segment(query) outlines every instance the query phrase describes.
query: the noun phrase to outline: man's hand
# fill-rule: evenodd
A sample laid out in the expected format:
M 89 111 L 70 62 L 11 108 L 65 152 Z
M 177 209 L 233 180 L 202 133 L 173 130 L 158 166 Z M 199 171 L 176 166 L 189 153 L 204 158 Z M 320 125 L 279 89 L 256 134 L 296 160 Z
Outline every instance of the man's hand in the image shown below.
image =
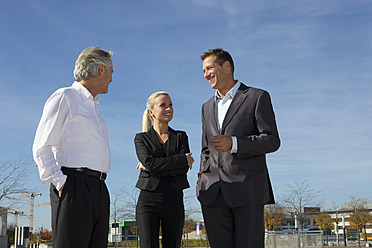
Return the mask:
M 65 183 L 60 189 L 58 192 L 59 196 L 59 198 L 61 198 L 63 189 L 65 185 Z
M 137 169 L 140 170 L 147 171 L 146 167 L 144 166 L 143 165 L 140 161 L 137 166 Z
M 218 136 L 211 137 L 209 141 L 210 141 L 212 145 L 215 149 L 216 151 L 221 152 L 226 152 L 231 150 L 232 146 L 232 139 L 230 136 L 220 135 L 216 135 Z

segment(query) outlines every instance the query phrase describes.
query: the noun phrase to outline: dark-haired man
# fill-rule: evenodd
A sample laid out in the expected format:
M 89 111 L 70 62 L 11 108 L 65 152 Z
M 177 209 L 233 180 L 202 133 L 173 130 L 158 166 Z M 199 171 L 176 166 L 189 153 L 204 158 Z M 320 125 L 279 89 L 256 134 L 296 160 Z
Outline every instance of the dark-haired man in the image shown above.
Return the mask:
M 266 162 L 266 154 L 278 150 L 280 143 L 274 113 L 269 93 L 263 90 L 247 86 L 234 78 L 234 64 L 231 55 L 222 49 L 214 49 L 206 52 L 201 55 L 204 76 L 216 91 L 215 95 L 202 106 L 202 145 L 200 169 L 197 185 L 197 196 L 201 204 L 208 237 L 212 248 L 264 248 L 264 204 L 274 203 L 274 199 Z

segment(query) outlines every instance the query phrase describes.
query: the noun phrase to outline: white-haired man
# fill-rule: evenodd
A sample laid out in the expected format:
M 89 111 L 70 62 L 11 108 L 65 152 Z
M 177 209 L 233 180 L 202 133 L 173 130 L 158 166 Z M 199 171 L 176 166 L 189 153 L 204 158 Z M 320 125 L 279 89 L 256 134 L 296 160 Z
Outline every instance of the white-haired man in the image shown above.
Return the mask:
M 106 174 L 110 168 L 110 161 L 108 135 L 108 129 L 98 111 L 99 101 L 98 94 L 104 94 L 108 92 L 108 87 L 112 80 L 113 67 L 112 62 L 112 52 L 103 50 L 98 47 L 89 47 L 82 52 L 76 60 L 74 74 L 76 81 L 69 87 L 59 89 L 51 95 L 45 104 L 40 122 L 36 132 L 33 148 L 33 156 L 38 166 L 41 180 L 45 183 L 50 183 L 50 194 L 52 213 L 52 228 L 54 236 L 53 244 L 55 248 L 98 248 L 107 247 L 107 242 L 109 218 L 109 193 L 105 184 Z

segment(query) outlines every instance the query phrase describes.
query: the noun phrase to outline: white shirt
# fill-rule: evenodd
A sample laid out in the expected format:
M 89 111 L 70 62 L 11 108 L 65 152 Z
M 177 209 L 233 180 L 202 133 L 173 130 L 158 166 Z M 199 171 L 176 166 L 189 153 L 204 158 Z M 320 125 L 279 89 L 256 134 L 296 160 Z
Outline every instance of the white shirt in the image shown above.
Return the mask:
M 45 183 L 53 183 L 58 190 L 63 186 L 67 177 L 61 172 L 61 167 L 81 168 L 86 167 L 98 171 L 107 173 L 110 168 L 110 161 L 108 135 L 108 129 L 98 111 L 99 101 L 98 97 L 93 98 L 90 92 L 78 82 L 74 82 L 72 86 L 59 89 L 48 99 L 44 107 L 42 116 L 39 125 L 37 129 L 33 146 L 33 157 L 38 167 L 41 180 Z
M 221 131 L 224 119 L 229 108 L 235 96 L 237 91 L 241 84 L 238 80 L 234 86 L 234 87 L 229 90 L 226 94 L 224 98 L 223 98 L 219 96 L 217 91 L 216 90 L 215 97 L 215 117 L 217 122 L 218 130 Z M 231 153 L 236 153 L 238 148 L 237 142 L 237 138 L 234 136 L 232 136 L 232 146 Z

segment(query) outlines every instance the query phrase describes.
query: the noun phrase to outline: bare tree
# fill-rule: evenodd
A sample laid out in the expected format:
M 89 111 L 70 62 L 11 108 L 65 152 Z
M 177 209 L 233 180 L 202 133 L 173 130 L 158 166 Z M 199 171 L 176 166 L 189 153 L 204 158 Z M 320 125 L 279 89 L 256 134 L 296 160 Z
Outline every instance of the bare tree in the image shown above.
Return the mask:
M 200 206 L 196 199 L 198 198 L 196 196 L 194 192 L 194 194 L 190 194 L 186 193 L 184 197 L 185 213 L 186 219 L 197 219 L 197 218 L 202 215 Z
M 1 163 L 0 168 L 0 206 L 2 206 L 4 210 L 0 212 L 0 216 L 6 213 L 5 211 L 16 207 L 17 200 L 10 199 L 11 196 L 18 194 L 30 192 L 30 190 L 25 182 L 29 173 L 28 172 L 30 169 L 30 164 L 26 162 L 26 158 L 21 157 L 15 160 L 10 160 L 10 159 L 6 161 Z
M 351 195 L 353 196 L 350 196 L 350 202 L 346 204 L 353 212 L 351 213 L 350 220 L 351 225 L 357 229 L 357 235 L 358 243 L 359 247 L 361 247 L 360 240 L 360 229 L 364 228 L 365 242 L 366 243 L 367 241 L 366 224 L 372 221 L 372 216 L 371 216 L 367 206 L 368 200 L 365 198 L 360 197 L 355 195 Z
M 134 220 L 136 215 L 136 208 L 139 191 L 138 189 L 133 187 L 131 190 L 123 189 L 119 189 L 112 193 L 111 198 L 111 219 L 113 222 L 117 222 L 119 220 Z
M 113 222 L 114 234 L 115 238 L 114 239 L 114 246 L 117 247 L 116 240 L 116 235 L 118 232 L 119 222 L 125 220 L 135 220 L 136 207 L 139 191 L 137 188 L 132 188 L 131 191 L 124 189 L 119 189 L 115 191 L 111 194 L 111 203 L 110 201 L 111 209 L 111 222 Z M 136 232 L 136 230 L 132 232 Z
M 321 207 L 324 201 L 320 195 L 321 191 L 317 191 L 311 188 L 309 184 L 309 180 L 305 179 L 295 179 L 292 184 L 287 185 L 287 191 L 285 195 L 279 198 L 285 208 L 295 216 L 300 223 L 299 229 L 303 230 L 305 220 L 307 216 L 315 213 L 305 213 L 305 207 Z

